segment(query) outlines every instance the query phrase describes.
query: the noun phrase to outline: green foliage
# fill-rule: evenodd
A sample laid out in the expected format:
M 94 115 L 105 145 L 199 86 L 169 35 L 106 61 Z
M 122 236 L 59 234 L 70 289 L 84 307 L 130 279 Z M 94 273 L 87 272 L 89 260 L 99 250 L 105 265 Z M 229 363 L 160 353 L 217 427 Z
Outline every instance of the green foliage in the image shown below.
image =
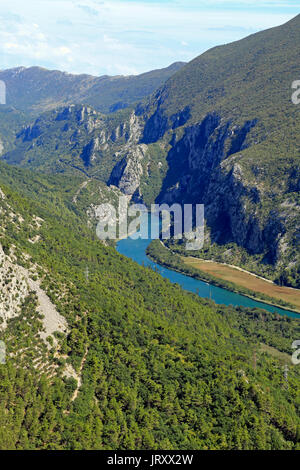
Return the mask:
M 46 173 L 60 174 L 65 173 L 79 177 L 84 176 L 88 178 L 92 176 L 98 180 L 107 181 L 114 165 L 119 161 L 115 153 L 128 139 L 127 132 L 118 139 L 115 135 L 124 121 L 128 120 L 131 110 L 123 110 L 108 116 L 99 113 L 88 107 L 80 105 L 68 107 L 46 112 L 35 121 L 18 133 L 13 150 L 4 154 L 2 158 L 9 163 L 42 171 Z
M 286 269 L 281 272 L 275 280 L 279 285 L 286 285 L 291 287 L 300 289 L 300 265 L 298 262 L 298 264 L 289 269 Z
M 55 335 L 59 342 L 56 351 L 47 348 L 39 336 L 42 325 L 36 311 L 36 298 L 32 292 L 23 305 L 21 315 L 9 321 L 8 328 L 0 335 L 7 343 L 7 364 L 0 367 L 0 448 L 8 449 L 295 449 L 299 435 L 299 371 L 296 366 L 290 366 L 289 385 L 286 389 L 280 361 L 259 349 L 259 343 L 268 344 L 287 353 L 292 341 L 299 332 L 299 321 L 274 317 L 263 312 L 220 307 L 189 293 L 163 279 L 149 268 L 144 268 L 121 256 L 113 248 L 102 245 L 86 223 L 85 211 L 72 202 L 73 195 L 64 177 L 49 180 L 22 170 L 1 166 L 0 185 L 6 196 L 0 203 L 4 215 L 8 207 L 23 218 L 18 227 L 11 222 L 9 217 L 2 217 L 3 237 L 14 244 L 20 260 L 28 253 L 30 262 L 37 265 L 42 286 L 58 310 L 68 321 L 68 336 Z M 81 385 L 76 399 L 72 401 L 77 386 L 75 379 L 63 377 L 65 358 L 81 376 Z M 35 245 L 28 242 L 28 232 L 34 216 L 44 219 L 39 230 L 40 240 Z M 253 355 L 256 350 L 258 358 L 254 366 Z M 89 279 L 85 275 L 85 268 L 89 267 Z
M 9 106 L 1 105 L 0 108 L 0 155 L 12 149 L 14 145 L 15 141 L 16 134 L 19 129 L 27 122 L 25 115 L 21 112 Z
M 150 206 L 155 201 L 157 197 L 160 193 L 163 183 L 164 178 L 166 174 L 167 168 L 167 164 L 162 149 L 160 145 L 155 143 L 148 146 L 146 157 L 147 157 L 143 162 L 143 176 L 141 181 L 140 190 L 143 196 L 143 200 L 146 205 Z

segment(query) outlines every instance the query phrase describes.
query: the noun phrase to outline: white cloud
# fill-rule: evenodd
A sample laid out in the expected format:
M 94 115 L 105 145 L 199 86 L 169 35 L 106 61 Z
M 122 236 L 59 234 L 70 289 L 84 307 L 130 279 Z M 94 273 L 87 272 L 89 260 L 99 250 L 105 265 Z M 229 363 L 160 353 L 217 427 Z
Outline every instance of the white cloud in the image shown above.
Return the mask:
M 68 47 L 62 46 L 55 50 L 55 51 L 57 55 L 61 55 L 63 56 L 71 54 L 71 50 Z
M 152 2 L 145 0 L 134 1 L 124 0 L 80 0 L 26 0 L 10 0 L 1 10 L 2 27 L 0 33 L 0 48 L 4 53 L 2 67 L 40 65 L 50 68 L 60 68 L 74 73 L 109 74 L 123 74 L 140 73 L 151 69 L 166 66 L 176 60 L 189 60 L 213 46 L 239 39 L 255 31 L 278 25 L 287 21 L 294 15 L 292 11 L 293 1 L 265 0 L 259 3 L 252 0 L 210 0 L 174 0 L 167 2 Z M 260 7 L 268 8 L 268 14 L 261 14 Z M 250 7 L 246 14 L 244 9 Z

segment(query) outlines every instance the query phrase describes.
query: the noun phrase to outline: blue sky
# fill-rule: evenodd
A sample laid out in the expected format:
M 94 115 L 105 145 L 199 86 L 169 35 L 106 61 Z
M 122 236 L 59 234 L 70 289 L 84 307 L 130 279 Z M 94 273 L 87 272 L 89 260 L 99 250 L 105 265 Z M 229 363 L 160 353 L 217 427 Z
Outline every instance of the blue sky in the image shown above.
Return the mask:
M 96 75 L 124 75 L 141 73 L 152 69 L 166 66 L 176 61 L 189 61 L 211 47 L 240 39 L 257 31 L 282 24 L 300 12 L 300 0 L 165 0 L 0 0 L 0 19 L 1 23 L 0 40 L 0 69 L 22 66 L 38 65 L 52 69 L 58 69 L 73 73 L 86 73 Z

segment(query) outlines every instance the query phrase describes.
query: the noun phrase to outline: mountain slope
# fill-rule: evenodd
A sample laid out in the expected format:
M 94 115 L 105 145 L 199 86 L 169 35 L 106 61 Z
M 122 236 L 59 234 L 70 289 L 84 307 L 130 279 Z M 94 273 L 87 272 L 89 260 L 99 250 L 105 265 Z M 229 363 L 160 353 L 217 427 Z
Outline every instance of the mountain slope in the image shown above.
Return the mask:
M 185 63 L 177 62 L 163 69 L 159 69 L 135 76 L 119 76 L 111 77 L 107 76 L 97 77 L 86 75 L 74 75 L 58 71 L 52 71 L 38 67 L 8 69 L 0 72 L 0 79 L 6 83 L 7 97 L 7 104 L 27 113 L 37 115 L 46 110 L 69 104 L 82 104 L 91 105 L 97 110 L 105 113 L 114 111 L 118 109 L 127 107 L 138 101 L 142 100 L 164 83 L 168 78 L 182 67 Z
M 23 125 L 25 125 L 27 121 L 26 116 L 21 112 L 10 106 L 1 105 L 0 108 L 0 156 L 4 153 L 12 149 L 15 143 L 16 135 Z
M 228 116 L 233 121 L 241 121 L 255 119 L 260 117 L 270 124 L 275 117 L 275 124 L 279 121 L 278 117 L 287 111 L 291 113 L 291 109 L 295 109 L 291 106 L 291 84 L 297 78 L 299 71 L 298 50 L 300 19 L 299 15 L 284 25 L 260 32 L 233 43 L 211 49 L 192 61 L 183 68 L 162 87 L 151 104 L 155 109 L 159 108 L 162 114 L 170 120 L 168 127 L 179 125 L 172 122 L 172 117 L 189 106 L 190 112 L 189 123 L 199 122 L 213 109 L 216 113 L 221 112 L 224 119 Z
M 146 177 L 140 181 L 140 193 L 150 192 L 158 201 L 196 203 L 204 203 L 206 207 L 207 232 L 208 236 L 206 251 L 211 252 L 209 246 L 214 243 L 213 250 L 218 251 L 219 260 L 247 265 L 249 269 L 273 277 L 288 267 L 292 269 L 300 263 L 300 220 L 299 198 L 300 182 L 300 157 L 298 136 L 300 131 L 299 108 L 292 103 L 292 83 L 299 75 L 298 46 L 300 39 L 300 14 L 285 25 L 255 34 L 240 41 L 211 49 L 188 64 L 167 81 L 155 94 L 146 107 L 137 110 L 139 115 L 143 116 L 145 124 L 141 141 L 151 149 L 155 146 L 160 148 L 160 161 L 166 163 L 161 185 L 154 190 L 152 179 Z
M 291 341 L 299 331 L 299 321 L 276 317 L 262 312 L 218 307 L 169 283 L 152 270 L 141 267 L 100 243 L 87 223 L 86 206 L 74 202 L 76 181 L 64 176 L 48 177 L 0 164 L 1 254 L 6 270 L 1 281 L 9 288 L 11 273 L 15 272 L 15 284 L 22 287 L 24 280 L 17 273 L 26 270 L 52 304 L 51 311 L 62 316 L 65 327 L 42 337 L 45 313 L 39 292 L 20 290 L 21 300 L 13 290 L 13 300 L 19 308 L 0 331 L 0 339 L 6 343 L 6 365 L 0 364 L 0 449 L 7 449 L 214 449 L 297 449 L 299 445 L 299 372 L 296 366 L 290 367 L 288 388 L 285 384 L 280 360 L 264 351 L 290 352 Z M 0 298 L 0 314 L 2 318 L 6 299 Z

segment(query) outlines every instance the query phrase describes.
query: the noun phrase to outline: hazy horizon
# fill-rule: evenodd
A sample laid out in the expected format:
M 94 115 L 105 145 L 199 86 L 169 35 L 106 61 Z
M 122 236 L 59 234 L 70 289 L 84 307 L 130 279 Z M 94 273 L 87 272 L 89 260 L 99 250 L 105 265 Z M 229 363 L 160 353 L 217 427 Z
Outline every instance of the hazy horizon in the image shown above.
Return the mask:
M 206 1 L 186 0 L 112 0 L 108 1 L 92 0 L 77 1 L 73 0 L 28 0 L 25 5 L 22 0 L 12 0 L 9 4 L 1 6 L 0 15 L 3 25 L 0 34 L 0 47 L 2 51 L 1 69 L 36 66 L 78 74 L 107 75 L 132 75 L 166 67 L 177 61 L 188 62 L 212 47 L 238 40 L 258 31 L 277 26 L 288 21 L 298 13 L 297 1 L 291 0 L 286 2 L 265 0 L 258 5 L 254 0 L 231 1 L 219 0 Z

